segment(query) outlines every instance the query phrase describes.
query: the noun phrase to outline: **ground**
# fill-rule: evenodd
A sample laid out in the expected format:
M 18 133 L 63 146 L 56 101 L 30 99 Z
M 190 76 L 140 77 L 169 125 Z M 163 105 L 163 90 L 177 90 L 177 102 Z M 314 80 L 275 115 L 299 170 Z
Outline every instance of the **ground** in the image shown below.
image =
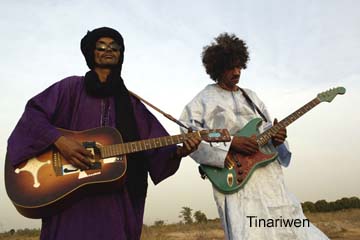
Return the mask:
M 141 240 L 224 240 L 224 235 L 219 220 L 212 220 L 205 224 L 175 224 L 160 226 L 144 226 Z M 331 240 L 360 240 L 360 209 L 348 209 L 339 211 L 326 213 L 307 213 L 306 215 L 312 223 L 322 230 Z M 37 240 L 39 232 L 36 230 L 31 230 L 26 232 L 17 232 L 12 235 L 9 233 L 0 233 L 0 240 Z
M 332 240 L 360 240 L 360 209 L 348 209 L 339 211 L 326 213 L 307 213 L 306 215 L 309 220 L 326 234 Z M 142 240 L 209 240 L 224 240 L 224 234 L 219 221 L 216 221 L 212 221 L 206 224 L 202 224 L 182 225 L 178 224 L 174 225 L 168 225 L 160 227 L 145 227 L 143 230 Z

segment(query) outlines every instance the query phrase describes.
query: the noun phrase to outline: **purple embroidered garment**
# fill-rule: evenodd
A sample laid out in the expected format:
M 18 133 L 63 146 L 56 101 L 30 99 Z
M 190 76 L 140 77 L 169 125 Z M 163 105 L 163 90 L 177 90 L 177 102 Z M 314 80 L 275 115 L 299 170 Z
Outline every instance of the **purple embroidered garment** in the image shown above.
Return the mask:
M 95 98 L 86 94 L 83 77 L 73 76 L 56 83 L 29 101 L 26 106 L 25 111 L 11 135 L 8 141 L 7 158 L 15 165 L 33 156 L 37 155 L 55 141 L 60 135 L 55 127 L 78 131 L 98 127 L 104 125 L 115 127 L 115 108 L 113 98 Z M 147 181 L 140 187 L 144 190 L 132 195 L 129 191 L 129 182 L 118 192 L 85 197 L 68 208 L 54 216 L 42 219 L 41 239 L 49 239 L 53 240 L 64 239 L 97 239 L 132 240 L 140 239 L 146 194 Z M 176 148 L 175 146 L 144 151 L 144 164 L 152 180 L 156 184 L 175 173 L 181 161 L 170 159 Z M 145 139 L 169 135 L 157 120 L 140 101 L 131 97 L 138 131 L 141 139 Z

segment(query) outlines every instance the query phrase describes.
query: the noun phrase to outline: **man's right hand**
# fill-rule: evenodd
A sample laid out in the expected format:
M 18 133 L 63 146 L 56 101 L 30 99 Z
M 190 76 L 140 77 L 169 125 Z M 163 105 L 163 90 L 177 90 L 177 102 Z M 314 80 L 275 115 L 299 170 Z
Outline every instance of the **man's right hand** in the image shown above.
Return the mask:
M 91 164 L 90 160 L 87 158 L 93 158 L 93 157 L 92 153 L 84 148 L 80 143 L 75 140 L 71 138 L 68 138 L 64 136 L 62 136 L 56 140 L 54 144 L 66 160 L 75 167 L 79 168 L 83 170 L 89 169 L 89 167 Z
M 230 148 L 235 151 L 242 154 L 246 155 L 250 155 L 256 153 L 259 149 L 258 143 L 256 141 L 256 137 L 254 134 L 253 136 L 249 138 L 250 137 L 235 136 L 232 141 L 231 146 Z

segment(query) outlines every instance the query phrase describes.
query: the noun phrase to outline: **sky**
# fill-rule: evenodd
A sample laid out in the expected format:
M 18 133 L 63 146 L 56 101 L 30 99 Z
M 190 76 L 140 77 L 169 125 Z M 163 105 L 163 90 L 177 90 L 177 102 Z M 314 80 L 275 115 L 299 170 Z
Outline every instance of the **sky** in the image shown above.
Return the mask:
M 240 86 L 254 90 L 265 103 L 273 117 L 282 119 L 329 88 L 343 86 L 348 90 L 345 95 L 338 96 L 330 103 L 322 103 L 288 127 L 288 139 L 293 156 L 290 166 L 283 169 L 287 187 L 300 201 L 335 200 L 343 197 L 360 196 L 360 160 L 355 151 L 360 148 L 360 110 L 356 105 L 360 103 L 360 68 L 359 64 L 360 48 L 360 0 L 322 0 L 316 1 L 304 0 L 244 1 L 240 0 L 216 1 L 164 1 L 127 0 L 121 1 L 76 1 L 72 0 L 52 1 L 37 0 L 31 1 L 12 1 L 0 0 L 0 21 L 2 54 L 0 60 L 0 78 L 2 89 L 0 97 L 0 165 L 4 166 L 8 138 L 21 115 L 28 100 L 55 82 L 72 75 L 83 75 L 88 70 L 80 49 L 80 40 L 88 30 L 104 26 L 115 28 L 123 35 L 126 49 L 122 75 L 128 88 L 178 119 L 183 108 L 199 91 L 212 82 L 205 72 L 201 62 L 201 50 L 222 32 L 233 33 L 247 42 L 250 53 L 250 61 L 240 80 Z M 145 224 L 152 224 L 157 220 L 163 220 L 167 223 L 179 222 L 178 216 L 183 206 L 204 212 L 208 218 L 217 218 L 217 211 L 212 195 L 211 183 L 199 177 L 197 166 L 191 158 L 185 158 L 176 174 L 155 187 L 150 180 L 144 219 Z M 40 227 L 40 220 L 32 220 L 22 217 L 16 210 L 7 196 L 4 184 L 0 184 L 0 232 L 12 229 Z M 172 136 L 179 133 L 179 128 L 161 115 L 154 113 Z M 4 169 L 0 167 L 0 178 L 3 183 Z

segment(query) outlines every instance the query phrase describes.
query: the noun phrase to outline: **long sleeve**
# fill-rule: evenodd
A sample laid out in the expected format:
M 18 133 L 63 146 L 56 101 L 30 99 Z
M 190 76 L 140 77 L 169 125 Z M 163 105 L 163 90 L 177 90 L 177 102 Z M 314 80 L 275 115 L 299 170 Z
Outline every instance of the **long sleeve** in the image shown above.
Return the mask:
M 278 160 L 281 165 L 285 167 L 287 167 L 289 166 L 292 154 L 289 149 L 289 145 L 287 141 L 286 141 L 282 144 L 281 144 L 275 148 L 278 153 Z M 273 126 L 272 124 L 272 120 L 268 111 L 265 105 L 257 96 L 253 91 L 252 94 L 255 97 L 259 103 L 260 106 L 259 107 L 269 122 L 265 124 L 264 131 Z
M 157 184 L 168 177 L 172 175 L 176 172 L 179 167 L 180 163 L 180 159 L 174 159 L 173 157 L 176 151 L 176 146 L 174 145 L 165 147 L 159 148 L 146 151 L 145 154 L 148 161 L 148 171 L 151 178 L 154 184 Z M 166 136 L 170 136 L 168 133 L 152 113 L 141 103 L 138 100 L 132 99 L 134 104 L 136 119 L 140 135 L 142 139 L 148 139 Z
M 224 143 L 215 143 L 211 145 L 203 141 L 199 144 L 198 150 L 189 155 L 197 162 L 197 163 L 216 167 L 223 168 L 225 159 L 230 148 L 231 143 L 222 144 Z M 180 121 L 184 123 L 187 127 L 191 127 L 195 130 L 203 130 L 205 125 L 203 117 L 203 110 L 204 112 L 203 105 L 200 101 L 195 100 L 186 106 L 182 113 L 180 117 Z M 184 132 L 184 129 L 181 128 L 181 131 Z
M 61 96 L 61 88 L 60 83 L 56 83 L 28 101 L 23 114 L 9 138 L 8 140 L 7 159 L 11 161 L 12 165 L 16 165 L 29 158 L 39 154 L 55 141 L 60 137 L 60 133 L 52 124 L 52 120 L 56 112 L 57 106 Z

